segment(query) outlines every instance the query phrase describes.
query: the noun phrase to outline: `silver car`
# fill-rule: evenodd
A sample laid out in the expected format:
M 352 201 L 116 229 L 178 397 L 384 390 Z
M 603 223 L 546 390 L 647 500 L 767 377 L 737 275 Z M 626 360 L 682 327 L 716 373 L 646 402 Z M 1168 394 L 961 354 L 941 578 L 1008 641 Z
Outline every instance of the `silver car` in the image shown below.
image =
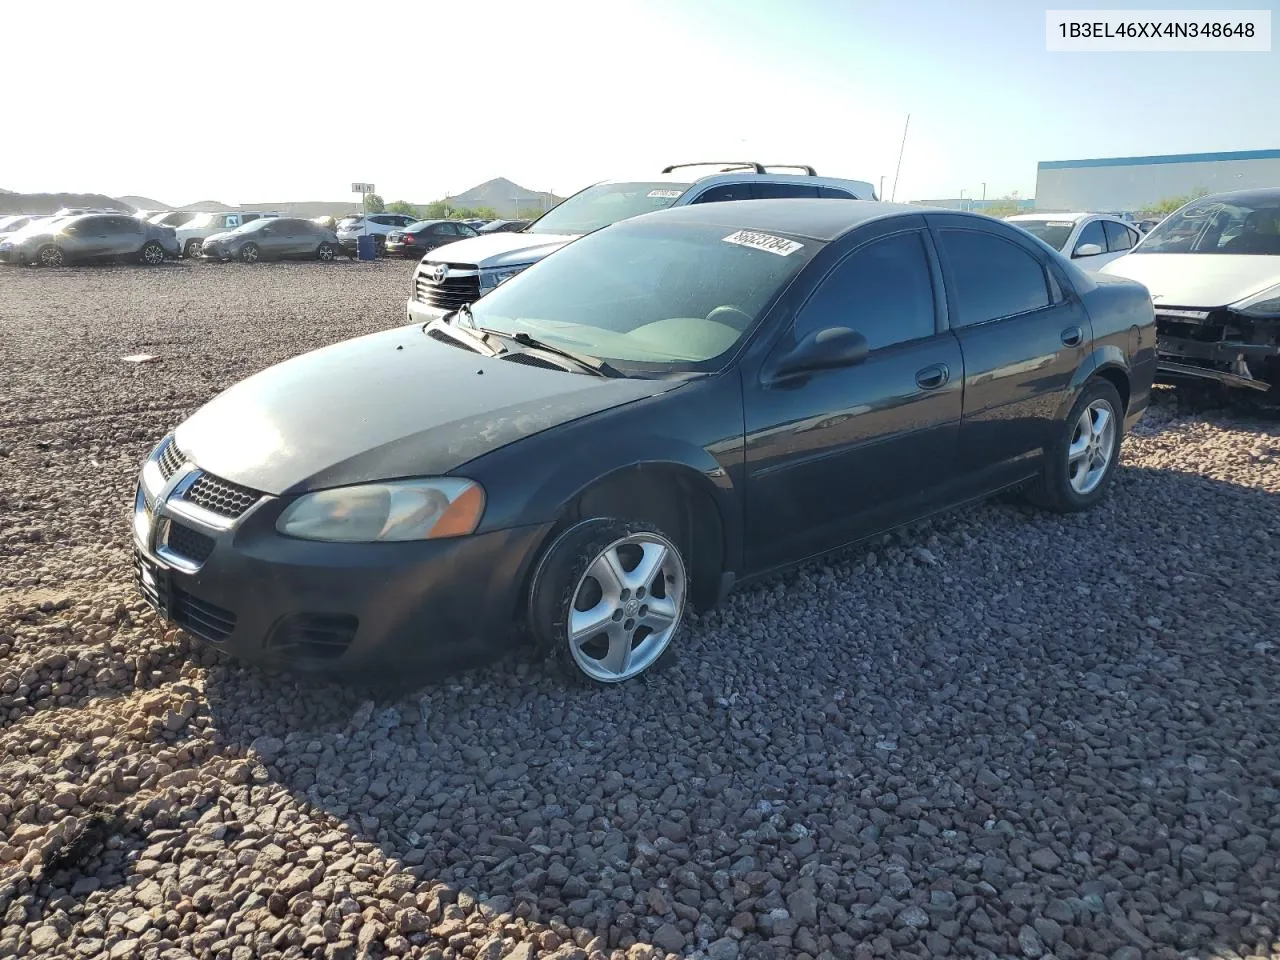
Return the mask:
M 56 267 L 77 263 L 130 260 L 149 265 L 159 265 L 167 258 L 177 258 L 180 252 L 173 229 L 146 223 L 126 214 L 87 214 L 67 217 L 28 227 L 0 243 L 0 262 Z
M 241 225 L 236 229 L 206 237 L 201 248 L 201 257 L 211 260 L 239 260 L 248 263 L 272 259 L 318 259 L 324 261 L 333 261 L 341 250 L 337 235 L 332 231 L 310 220 L 295 218 L 273 218 L 263 217 Z

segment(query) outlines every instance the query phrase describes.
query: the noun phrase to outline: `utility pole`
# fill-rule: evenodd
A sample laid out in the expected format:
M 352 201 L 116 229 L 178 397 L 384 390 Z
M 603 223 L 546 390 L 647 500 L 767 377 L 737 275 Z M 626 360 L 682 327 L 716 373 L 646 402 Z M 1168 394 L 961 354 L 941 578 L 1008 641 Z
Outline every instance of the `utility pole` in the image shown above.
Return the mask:
M 908 114 L 904 126 L 904 132 L 897 164 L 891 197 L 891 201 L 896 198 L 896 189 L 898 184 L 903 153 L 905 149 L 905 143 L 909 126 L 910 114 Z
M 982 199 L 984 204 L 986 199 L 986 184 L 984 181 L 982 184 Z

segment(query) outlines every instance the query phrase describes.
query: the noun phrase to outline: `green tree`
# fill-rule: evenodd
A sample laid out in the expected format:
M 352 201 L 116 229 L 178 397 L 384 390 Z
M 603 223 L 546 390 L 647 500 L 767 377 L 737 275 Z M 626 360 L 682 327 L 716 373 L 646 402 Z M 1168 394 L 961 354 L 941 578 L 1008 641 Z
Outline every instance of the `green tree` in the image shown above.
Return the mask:
M 1208 190 L 1201 188 L 1188 194 L 1180 196 L 1173 196 L 1164 198 L 1146 212 L 1161 216 L 1167 216 L 1185 204 L 1208 194 Z
M 367 194 L 364 198 L 365 211 L 369 213 L 382 213 L 385 209 L 385 205 L 381 196 L 376 194 Z
M 446 201 L 438 201 L 425 205 L 421 211 L 421 215 L 423 219 L 444 219 L 448 217 L 450 211 Z
M 418 217 L 419 213 L 418 209 L 415 205 L 403 200 L 397 200 L 387 205 L 385 211 L 386 212 L 411 216 Z

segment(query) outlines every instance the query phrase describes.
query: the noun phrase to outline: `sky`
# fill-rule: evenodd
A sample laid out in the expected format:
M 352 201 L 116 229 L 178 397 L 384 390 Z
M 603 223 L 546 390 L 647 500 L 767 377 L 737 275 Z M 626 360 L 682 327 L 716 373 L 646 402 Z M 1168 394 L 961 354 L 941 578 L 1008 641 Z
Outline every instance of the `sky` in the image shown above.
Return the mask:
M 869 181 L 899 200 L 1034 194 L 1037 161 L 1154 154 L 1280 148 L 1280 53 L 1050 53 L 1045 50 L 1045 9 L 1161 9 L 1171 3 L 1076 3 L 790 0 L 786 4 L 720 0 L 486 0 L 472 4 L 385 0 L 366 6 L 329 0 L 143 4 L 118 0 L 7 4 L 4 15 L 8 93 L 0 106 L 0 189 L 143 195 L 167 203 L 350 200 L 352 181 L 372 182 L 384 199 L 428 202 L 502 175 L 529 189 L 565 195 L 601 179 L 644 176 L 670 163 L 728 159 L 811 164 L 822 174 Z M 1275 4 L 1194 1 L 1194 9 L 1263 8 Z M 909 113 L 900 177 L 894 175 Z

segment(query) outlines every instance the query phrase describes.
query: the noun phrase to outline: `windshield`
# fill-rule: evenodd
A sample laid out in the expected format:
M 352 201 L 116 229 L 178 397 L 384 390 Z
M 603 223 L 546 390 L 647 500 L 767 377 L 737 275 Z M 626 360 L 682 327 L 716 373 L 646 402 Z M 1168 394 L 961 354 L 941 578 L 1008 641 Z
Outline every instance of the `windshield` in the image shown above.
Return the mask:
M 23 216 L 0 216 L 0 231 L 10 231 L 19 228 L 22 224 Z
M 763 237 L 783 254 L 751 245 L 761 235 L 701 224 L 625 223 L 577 240 L 497 287 L 471 306 L 476 325 L 508 334 L 523 332 L 563 348 L 598 357 L 639 372 L 680 372 L 718 369 L 724 356 L 741 341 L 788 283 L 822 245 L 816 242 Z
M 1183 253 L 1207 253 L 1280 256 L 1280 190 L 1215 198 L 1209 197 L 1191 204 L 1176 212 L 1153 228 L 1133 250 L 1133 254 Z
M 211 213 L 202 213 L 197 215 L 185 225 L 198 228 L 214 225 L 215 221 L 220 215 L 216 215 Z
M 582 235 L 634 216 L 671 206 L 692 184 L 663 181 L 656 182 L 612 183 L 600 184 L 590 187 L 567 199 L 534 222 L 528 229 L 529 233 L 542 234 Z
M 1032 234 L 1058 251 L 1064 250 L 1069 237 L 1075 225 L 1074 221 L 1064 220 L 1043 219 L 1027 220 L 1016 220 L 1010 219 L 1008 222 Z
M 342 228 L 348 228 L 356 226 L 363 222 L 364 218 L 358 216 L 356 217 L 345 217 L 337 221 L 337 227 Z
M 265 218 L 257 218 L 233 229 L 231 232 L 238 233 L 245 233 L 260 229 L 273 220 Z
M 43 232 L 51 229 L 72 218 L 64 216 L 52 216 L 35 218 L 12 234 L 12 238 L 17 238 Z

